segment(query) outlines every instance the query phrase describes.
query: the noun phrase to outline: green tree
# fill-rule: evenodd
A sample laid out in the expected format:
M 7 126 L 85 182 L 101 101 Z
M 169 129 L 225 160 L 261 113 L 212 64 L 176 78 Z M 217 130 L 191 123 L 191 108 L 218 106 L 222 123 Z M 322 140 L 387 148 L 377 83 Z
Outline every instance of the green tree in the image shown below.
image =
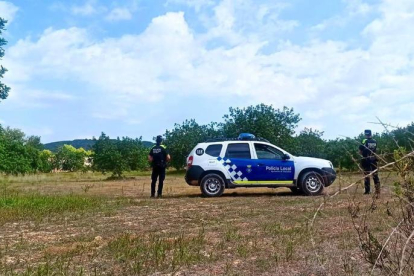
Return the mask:
M 45 173 L 49 173 L 50 172 L 54 169 L 55 157 L 53 153 L 51 151 L 47 150 L 43 150 L 39 152 L 39 158 L 38 171 Z
M 3 46 L 4 46 L 8 43 L 7 42 L 2 36 L 5 29 L 5 24 L 6 26 L 7 21 L 2 18 L 0 18 L 0 61 L 3 57 L 5 52 Z M 10 89 L 9 87 L 4 84 L 0 81 L 0 97 L 0 101 L 6 99 L 8 96 Z M 4 75 L 7 71 L 8 70 L 1 65 L 0 66 L 0 80 L 4 77 Z
M 171 162 L 171 166 L 178 170 L 183 169 L 186 164 L 186 159 L 191 150 L 199 143 L 211 138 L 223 135 L 221 131 L 218 127 L 218 123 L 212 123 L 208 125 L 199 125 L 196 121 L 192 119 L 193 120 L 187 120 L 181 124 L 175 124 L 174 129 L 166 131 L 165 136 L 165 144 L 172 158 Z
M 121 155 L 126 162 L 128 170 L 136 171 L 137 170 L 142 170 L 148 168 L 148 164 L 147 157 L 149 149 L 144 146 L 142 142 L 142 138 L 137 139 L 133 139 L 128 137 L 123 137 L 122 140 L 118 141 L 118 148 L 121 153 Z
M 30 173 L 35 171 L 32 165 L 33 157 L 30 153 L 25 145 L 24 133 L 19 130 L 15 129 L 8 128 L 4 129 L 0 124 L 0 172 L 13 175 Z
M 38 136 L 33 136 L 25 137 L 24 133 L 22 133 L 23 137 L 22 140 L 25 146 L 28 155 L 30 160 L 32 171 L 35 172 L 41 171 L 42 162 L 40 154 L 40 152 L 43 148 L 43 146 L 41 143 L 41 138 Z
M 81 171 L 85 169 L 84 165 L 87 157 L 88 159 L 89 153 L 82 148 L 77 149 L 70 145 L 65 145 L 57 150 L 55 161 L 56 168 L 66 171 L 70 171 L 72 172 L 77 171 Z
M 120 149 L 120 139 L 115 140 L 111 140 L 105 133 L 102 133 L 98 140 L 97 139 L 93 147 L 93 170 L 101 172 L 104 174 L 108 172 L 112 172 L 112 177 L 122 177 L 124 171 L 129 170 L 128 162 L 123 156 Z
M 376 139 L 378 143 L 378 149 L 383 158 L 389 162 L 394 160 L 393 152 L 402 148 L 409 150 L 414 150 L 414 122 L 404 127 L 392 128 L 387 130 L 380 134 L 375 134 L 373 139 Z
M 332 162 L 335 167 L 347 170 L 353 171 L 358 170 L 359 160 L 360 162 L 360 156 L 358 151 L 359 143 L 357 139 L 345 138 L 347 139 L 341 139 L 331 140 L 327 142 L 325 150 L 326 154 L 326 158 Z
M 34 148 L 39 150 L 43 150 L 44 148 L 43 144 L 41 142 L 41 137 L 37 136 L 30 136 L 25 139 L 25 143 L 26 145 Z
M 295 139 L 295 149 L 294 153 L 299 156 L 303 156 L 321 158 L 326 158 L 325 150 L 326 142 L 322 138 L 323 132 L 316 130 L 305 128 Z
M 25 137 L 25 133 L 19 129 L 13 129 L 9 127 L 5 127 L 7 128 L 3 129 L 3 137 L 8 140 L 13 141 L 24 144 L 26 141 Z
M 13 129 L 8 127 L 4 129 L 0 125 L 0 158 L 1 162 L 0 167 L 0 171 L 1 171 L 7 174 L 18 174 L 35 173 L 42 170 L 41 150 L 42 146 L 40 142 L 40 137 L 34 136 L 27 137 L 20 129 Z
M 241 133 L 251 133 L 259 137 L 265 138 L 274 144 L 282 147 L 288 150 L 294 150 L 294 140 L 293 136 L 296 128 L 301 119 L 299 114 L 295 114 L 293 109 L 285 107 L 281 110 L 265 104 L 261 104 L 256 106 L 251 106 L 242 109 L 238 108 L 229 108 L 230 113 L 224 116 L 224 124 L 222 124 L 222 133 L 228 137 L 237 137 Z

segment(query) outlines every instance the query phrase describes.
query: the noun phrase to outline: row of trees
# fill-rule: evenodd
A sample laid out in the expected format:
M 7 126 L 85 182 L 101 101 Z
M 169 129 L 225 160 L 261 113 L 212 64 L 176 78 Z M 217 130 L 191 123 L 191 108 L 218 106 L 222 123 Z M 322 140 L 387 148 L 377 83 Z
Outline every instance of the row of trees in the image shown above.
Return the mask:
M 187 120 L 181 124 L 176 124 L 172 130 L 167 130 L 165 134 L 165 142 L 172 157 L 171 166 L 177 169 L 182 169 L 185 165 L 187 156 L 197 143 L 213 138 L 222 137 L 237 137 L 240 133 L 247 132 L 267 139 L 272 143 L 281 147 L 295 155 L 315 157 L 331 160 L 335 166 L 345 170 L 356 170 L 359 156 L 357 151 L 359 144 L 363 138 L 362 133 L 359 137 L 331 140 L 323 140 L 323 133 L 317 130 L 305 129 L 298 134 L 294 134 L 301 117 L 290 108 L 278 109 L 262 104 L 241 109 L 237 108 L 230 108 L 229 113 L 223 117 L 223 123 L 212 123 L 205 125 L 198 124 L 195 120 Z M 147 157 L 149 149 L 140 139 L 125 138 L 111 139 L 103 133 L 98 139 L 94 139 L 94 145 L 91 150 L 77 149 L 68 145 L 61 146 L 56 153 L 44 150 L 39 137 L 33 136 L 26 137 L 24 133 L 19 130 L 4 128 L 0 127 L 0 172 L 11 174 L 18 174 L 42 172 L 50 172 L 54 170 L 75 171 L 95 170 L 104 173 L 110 172 L 114 176 L 122 176 L 123 172 L 133 170 L 144 170 L 149 168 Z M 374 135 L 380 146 L 380 153 L 385 160 L 390 160 L 394 151 L 400 146 L 411 151 L 414 131 L 414 123 L 404 128 L 399 128 Z
M 115 176 L 121 177 L 124 171 L 137 170 L 143 170 L 149 167 L 147 160 L 148 148 L 144 146 L 141 139 L 133 139 L 126 137 L 119 139 L 111 139 L 103 133 L 95 142 L 93 149 L 88 151 L 82 148 L 77 149 L 70 145 L 63 145 L 54 153 L 48 150 L 44 150 L 43 146 L 40 142 L 40 137 L 32 136 L 27 137 L 23 132 L 17 129 L 3 128 L 0 124 L 0 172 L 13 175 L 43 172 L 48 173 L 55 170 L 72 172 L 93 170 L 105 173 L 110 172 Z
M 322 158 L 332 161 L 335 167 L 347 170 L 357 170 L 359 157 L 358 147 L 363 139 L 363 133 L 356 137 L 331 140 L 325 140 L 321 131 L 305 128 L 298 135 L 294 132 L 302 118 L 290 108 L 276 109 L 271 106 L 263 104 L 240 109 L 236 108 L 230 108 L 229 113 L 223 117 L 224 123 L 212 123 L 205 125 L 200 125 L 194 120 L 188 120 L 180 124 L 176 124 L 172 130 L 165 132 L 166 142 L 172 156 L 171 165 L 178 170 L 184 166 L 187 155 L 197 143 L 216 137 L 237 137 L 241 132 L 253 133 L 258 137 L 262 137 L 290 152 L 295 155 Z M 412 144 L 414 137 L 414 123 L 404 128 L 394 128 L 389 131 L 385 129 L 383 133 L 376 133 L 375 137 L 380 145 L 379 152 L 384 160 L 390 161 L 394 152 L 400 146 L 412 151 Z
M 71 146 L 65 145 L 59 149 L 56 153 L 43 149 L 43 146 L 40 142 L 40 137 L 34 136 L 27 137 L 23 132 L 17 129 L 3 128 L 0 124 L 0 172 L 8 174 L 21 174 L 42 172 L 47 173 L 55 170 L 76 171 L 87 170 L 88 162 L 88 158 L 92 158 L 92 152 L 82 149 L 77 149 Z

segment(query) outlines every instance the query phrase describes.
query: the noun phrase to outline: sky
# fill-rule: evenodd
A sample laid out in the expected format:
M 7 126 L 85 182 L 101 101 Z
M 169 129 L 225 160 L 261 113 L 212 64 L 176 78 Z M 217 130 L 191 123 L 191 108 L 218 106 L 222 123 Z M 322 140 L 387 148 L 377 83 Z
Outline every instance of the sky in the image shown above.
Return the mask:
M 0 16 L 9 21 L 4 36 L 9 42 L 1 64 L 9 70 L 2 81 L 11 87 L 10 97 L 0 103 L 0 124 L 22 129 L 27 134 L 41 136 L 44 143 L 55 141 L 98 137 L 102 131 L 112 137 L 122 136 L 139 137 L 149 140 L 187 119 L 194 119 L 201 124 L 222 120 L 230 107 L 243 107 L 264 103 L 278 108 L 291 107 L 303 117 L 297 132 L 306 127 L 324 131 L 324 138 L 331 139 L 347 136 L 354 137 L 367 128 L 382 132 L 383 127 L 374 123 L 379 120 L 397 126 L 405 126 L 414 120 L 414 0 L 127 0 L 120 1 L 88 0 L 10 0 L 0 2 Z

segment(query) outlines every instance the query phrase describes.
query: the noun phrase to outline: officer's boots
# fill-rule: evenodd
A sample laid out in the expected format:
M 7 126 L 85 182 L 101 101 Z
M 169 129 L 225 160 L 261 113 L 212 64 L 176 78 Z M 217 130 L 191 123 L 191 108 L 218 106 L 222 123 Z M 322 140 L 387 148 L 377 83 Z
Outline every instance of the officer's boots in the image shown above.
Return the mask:
M 366 177 L 364 182 L 365 190 L 364 195 L 369 195 L 371 193 L 370 190 L 370 182 L 369 178 L 367 179 Z

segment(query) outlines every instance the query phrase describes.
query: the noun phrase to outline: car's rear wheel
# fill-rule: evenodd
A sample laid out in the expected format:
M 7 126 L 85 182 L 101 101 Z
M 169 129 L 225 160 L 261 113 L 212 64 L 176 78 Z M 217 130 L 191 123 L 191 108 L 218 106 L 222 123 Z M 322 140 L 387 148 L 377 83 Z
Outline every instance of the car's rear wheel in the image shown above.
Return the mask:
M 319 195 L 323 192 L 324 186 L 323 179 L 321 175 L 318 172 L 314 171 L 309 171 L 304 174 L 301 178 L 301 191 L 307 195 L 310 196 L 314 196 Z
M 224 191 L 225 187 L 225 183 L 223 178 L 220 175 L 212 173 L 208 174 L 202 178 L 200 185 L 201 191 L 204 196 L 209 197 L 218 197 L 222 195 Z

